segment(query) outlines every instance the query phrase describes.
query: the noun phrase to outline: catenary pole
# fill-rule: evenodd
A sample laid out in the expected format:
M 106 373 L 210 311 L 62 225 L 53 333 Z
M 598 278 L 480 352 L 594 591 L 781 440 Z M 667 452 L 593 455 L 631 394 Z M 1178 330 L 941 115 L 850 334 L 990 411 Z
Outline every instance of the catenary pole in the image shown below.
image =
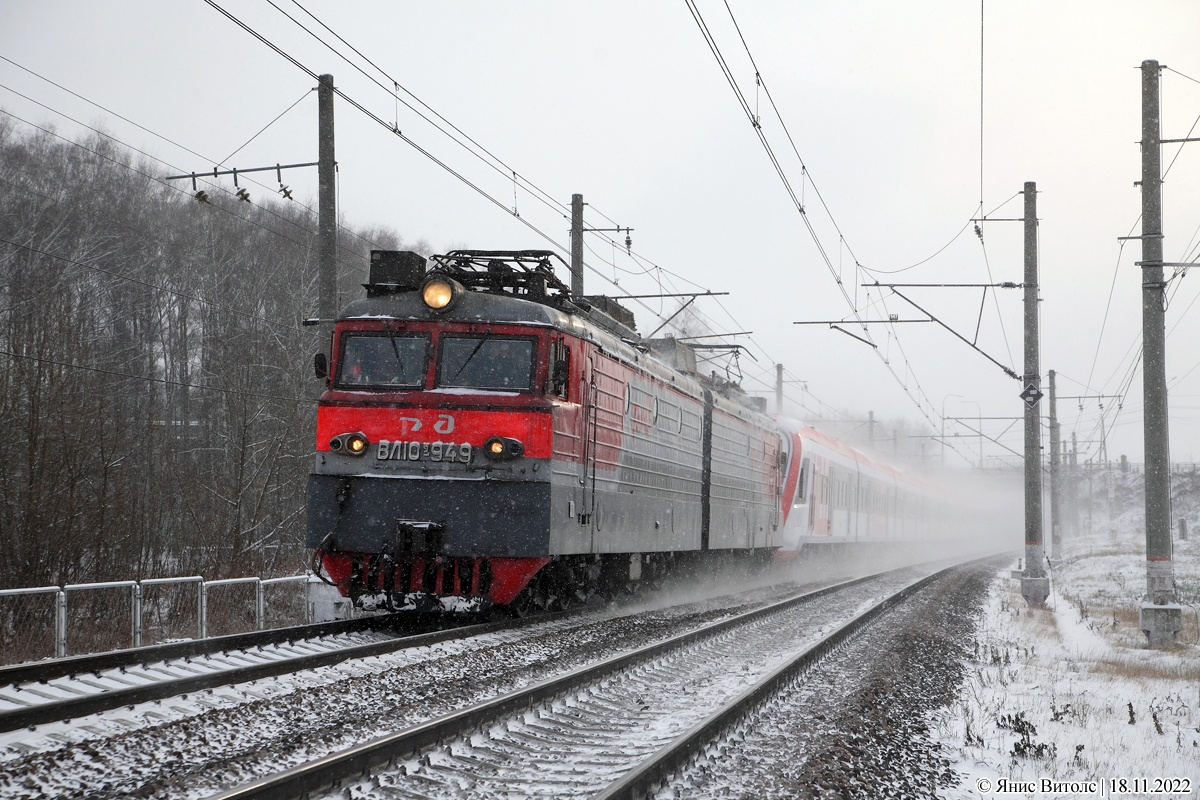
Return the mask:
M 1078 535 L 1080 531 L 1079 506 L 1079 485 L 1077 432 L 1071 431 L 1071 447 L 1067 464 L 1069 477 L 1070 497 L 1069 504 L 1071 511 L 1071 521 L 1070 532 L 1072 536 Z M 1067 460 L 1066 453 L 1063 460 Z
M 1050 513 L 1052 555 L 1061 560 L 1063 556 L 1062 548 L 1061 501 L 1062 496 L 1060 454 L 1059 425 L 1057 417 L 1056 376 L 1055 370 L 1048 370 L 1049 386 L 1048 398 L 1049 402 L 1050 470 L 1050 498 L 1051 508 Z
M 571 250 L 571 294 L 575 297 L 584 297 L 583 278 L 583 194 L 573 194 L 571 206 L 572 213 L 570 238 Z
M 1151 646 L 1164 646 L 1174 642 L 1181 625 L 1182 610 L 1176 601 L 1172 555 L 1168 419 L 1166 379 L 1161 170 L 1160 67 L 1157 61 L 1147 60 L 1142 63 L 1142 175 L 1141 186 L 1142 208 L 1142 277 L 1145 500 L 1147 594 L 1139 610 L 1139 623 Z
M 332 74 L 319 75 L 318 98 L 318 274 L 318 313 L 324 349 L 330 347 L 332 340 L 333 324 L 337 311 L 336 258 L 336 169 L 334 139 L 334 83 Z
M 777 415 L 782 415 L 783 388 L 783 364 L 776 364 L 775 398 L 776 402 L 776 411 Z
M 1036 187 L 1035 182 L 1025 182 L 1024 187 L 1024 390 L 1021 395 L 1025 403 L 1024 428 L 1025 558 L 1025 568 L 1021 580 L 1022 595 L 1030 606 L 1043 606 L 1049 595 L 1049 580 L 1045 571 L 1045 550 L 1043 537 L 1042 506 L 1041 433 L 1038 408 L 1041 396 L 1040 383 Z

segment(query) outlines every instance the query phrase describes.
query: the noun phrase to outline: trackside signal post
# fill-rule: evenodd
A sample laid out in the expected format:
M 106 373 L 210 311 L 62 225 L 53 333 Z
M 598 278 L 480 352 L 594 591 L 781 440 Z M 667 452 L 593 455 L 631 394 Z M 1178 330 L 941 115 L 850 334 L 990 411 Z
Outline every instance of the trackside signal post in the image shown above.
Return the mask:
M 1030 606 L 1043 606 L 1049 595 L 1049 579 L 1045 571 L 1045 551 L 1043 535 L 1042 506 L 1041 430 L 1038 408 L 1042 394 L 1040 388 L 1036 191 L 1035 182 L 1025 182 L 1024 187 L 1024 389 L 1020 395 L 1025 404 L 1024 427 L 1025 567 L 1021 579 L 1022 595 Z
M 1176 599 L 1173 566 L 1169 461 L 1168 410 L 1166 383 L 1162 223 L 1160 110 L 1159 99 L 1159 62 L 1152 60 L 1142 62 L 1142 232 L 1142 273 L 1145 495 L 1147 593 L 1139 609 L 1139 623 L 1151 647 L 1171 645 L 1181 627 L 1182 609 Z

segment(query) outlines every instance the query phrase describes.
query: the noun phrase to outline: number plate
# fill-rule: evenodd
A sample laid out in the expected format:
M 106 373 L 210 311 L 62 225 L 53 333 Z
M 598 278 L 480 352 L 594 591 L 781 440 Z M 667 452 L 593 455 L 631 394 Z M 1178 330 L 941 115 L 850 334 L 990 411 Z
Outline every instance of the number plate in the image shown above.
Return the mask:
M 470 464 L 472 460 L 473 452 L 472 444 L 467 443 L 439 442 L 411 442 L 381 440 L 376 446 L 376 461 L 452 463 Z

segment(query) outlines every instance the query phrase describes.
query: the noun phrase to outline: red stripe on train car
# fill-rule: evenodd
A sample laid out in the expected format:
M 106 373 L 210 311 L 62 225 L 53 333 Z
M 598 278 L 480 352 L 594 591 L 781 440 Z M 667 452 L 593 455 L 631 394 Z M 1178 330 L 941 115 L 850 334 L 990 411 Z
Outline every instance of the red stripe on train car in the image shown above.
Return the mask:
M 796 493 L 802 460 L 802 442 L 799 433 L 789 433 L 792 440 L 792 453 L 782 495 L 782 504 L 783 524 L 787 521 Z

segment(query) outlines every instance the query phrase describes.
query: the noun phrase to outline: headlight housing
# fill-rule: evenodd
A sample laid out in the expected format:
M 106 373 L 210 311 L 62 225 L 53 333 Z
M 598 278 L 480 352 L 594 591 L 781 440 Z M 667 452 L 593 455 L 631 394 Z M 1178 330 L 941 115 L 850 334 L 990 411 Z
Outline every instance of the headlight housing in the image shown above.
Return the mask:
M 426 280 L 421 289 L 422 300 L 429 309 L 436 311 L 444 311 L 452 307 L 465 291 L 464 287 L 458 282 L 444 275 L 434 275 Z
M 519 458 L 524 454 L 524 447 L 522 442 L 514 438 L 494 436 L 488 439 L 484 444 L 483 451 L 488 458 L 495 461 L 501 461 Z
M 362 456 L 368 451 L 369 441 L 364 433 L 358 432 L 340 434 L 331 438 L 329 445 L 331 451 L 352 456 Z

